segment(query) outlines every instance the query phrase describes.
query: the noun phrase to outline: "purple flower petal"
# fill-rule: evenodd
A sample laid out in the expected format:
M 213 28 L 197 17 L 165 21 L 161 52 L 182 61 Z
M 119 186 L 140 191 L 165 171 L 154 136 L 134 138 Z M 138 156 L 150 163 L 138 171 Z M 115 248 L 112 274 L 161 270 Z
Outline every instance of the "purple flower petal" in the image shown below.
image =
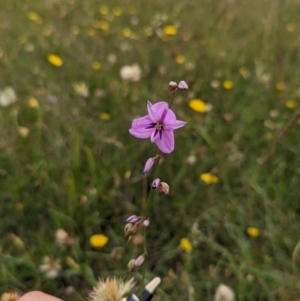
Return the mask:
M 170 129 L 168 128 L 176 129 L 180 128 L 187 124 L 188 123 L 180 120 L 176 120 L 175 122 L 169 123 L 165 125 L 165 129 Z
M 166 109 L 167 111 L 167 115 L 170 110 L 169 111 L 168 104 L 165 102 L 158 102 L 154 104 L 153 104 L 151 109 L 153 113 L 154 111 L 157 117 L 156 121 L 160 121 L 163 114 Z
M 132 135 L 138 138 L 149 138 L 151 135 L 153 131 L 153 128 L 149 128 L 149 125 L 153 124 L 153 122 L 149 115 L 146 115 L 146 116 L 136 119 L 134 119 L 132 123 L 131 128 L 129 131 Z
M 161 139 L 158 139 L 154 141 L 160 150 L 164 153 L 171 153 L 174 149 L 174 134 L 173 130 L 163 130 Z
M 153 110 L 153 106 L 150 101 L 147 101 L 147 107 L 148 113 L 150 117 L 153 120 L 151 121 L 156 123 L 158 121 L 158 117 L 157 112 Z

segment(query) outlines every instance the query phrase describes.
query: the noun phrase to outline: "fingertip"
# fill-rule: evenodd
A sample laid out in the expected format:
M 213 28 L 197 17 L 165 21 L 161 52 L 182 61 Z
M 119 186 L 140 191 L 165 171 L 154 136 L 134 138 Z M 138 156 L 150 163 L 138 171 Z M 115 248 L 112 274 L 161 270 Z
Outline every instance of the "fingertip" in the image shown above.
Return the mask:
M 64 301 L 58 298 L 44 293 L 39 291 L 34 291 L 27 293 L 17 300 L 20 301 Z

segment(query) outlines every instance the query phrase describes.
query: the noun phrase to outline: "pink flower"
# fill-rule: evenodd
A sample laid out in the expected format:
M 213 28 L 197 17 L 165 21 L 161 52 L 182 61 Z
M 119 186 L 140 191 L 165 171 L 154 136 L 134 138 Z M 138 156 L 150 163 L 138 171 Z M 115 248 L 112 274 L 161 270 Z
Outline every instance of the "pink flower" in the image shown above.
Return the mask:
M 152 105 L 148 100 L 147 106 L 148 112 L 146 116 L 133 120 L 131 127 L 129 131 L 132 135 L 138 138 L 144 139 L 145 138 L 150 138 L 151 142 L 154 142 L 163 153 L 171 153 L 174 149 L 174 130 L 182 127 L 187 123 L 180 120 L 176 120 L 176 115 L 172 110 L 168 108 L 168 104 L 165 102 L 159 102 Z

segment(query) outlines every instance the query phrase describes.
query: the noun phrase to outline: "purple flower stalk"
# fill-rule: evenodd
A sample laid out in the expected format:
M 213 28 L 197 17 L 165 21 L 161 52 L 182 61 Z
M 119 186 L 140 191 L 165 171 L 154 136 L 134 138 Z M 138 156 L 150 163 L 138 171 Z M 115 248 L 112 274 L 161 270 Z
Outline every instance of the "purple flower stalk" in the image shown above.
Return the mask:
M 171 153 L 174 149 L 175 142 L 174 141 L 174 130 L 182 127 L 187 123 L 180 120 L 176 120 L 176 116 L 174 112 L 169 108 L 167 102 L 159 102 L 152 105 L 149 100 L 147 104 L 148 115 L 137 119 L 133 120 L 131 127 L 129 131 L 132 135 L 138 138 L 144 139 L 145 138 L 150 138 L 151 142 L 154 142 L 163 153 Z

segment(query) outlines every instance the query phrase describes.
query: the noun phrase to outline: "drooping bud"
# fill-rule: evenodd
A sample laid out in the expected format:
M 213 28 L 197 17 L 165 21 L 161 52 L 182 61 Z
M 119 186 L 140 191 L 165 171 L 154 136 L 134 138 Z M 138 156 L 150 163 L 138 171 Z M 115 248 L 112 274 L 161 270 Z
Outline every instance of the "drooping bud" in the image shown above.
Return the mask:
M 155 163 L 155 159 L 156 157 L 152 158 L 150 158 L 146 161 L 142 174 L 144 175 L 148 173 L 154 164 Z
M 186 82 L 182 80 L 183 81 L 180 81 L 178 85 L 178 89 L 181 90 L 185 91 L 188 90 L 188 86 Z
M 177 83 L 173 81 L 172 80 L 169 84 L 169 90 L 171 91 L 175 91 L 177 88 Z
M 145 227 L 149 227 L 150 223 L 150 220 L 149 219 L 145 219 L 143 222 L 143 226 Z
M 135 259 L 134 265 L 135 269 L 137 269 L 144 263 L 146 256 L 146 254 L 143 254 L 139 256 Z
M 161 179 L 157 178 L 152 182 L 152 188 L 155 189 L 159 186 L 160 182 L 160 180 Z
M 131 259 L 128 264 L 127 267 L 128 265 L 129 272 L 132 272 L 137 270 L 144 262 L 147 254 L 145 253 L 139 256 L 135 259 Z
M 136 233 L 137 227 L 137 226 L 138 225 L 129 223 L 125 225 L 124 230 L 124 236 L 127 237 L 128 237 Z
M 128 224 L 134 224 L 139 222 L 140 218 L 136 215 L 133 215 L 131 216 L 125 220 L 125 223 Z
M 169 194 L 169 186 L 168 184 L 164 182 L 160 182 L 160 183 L 157 189 L 158 189 L 158 191 L 163 193 L 165 194 Z

